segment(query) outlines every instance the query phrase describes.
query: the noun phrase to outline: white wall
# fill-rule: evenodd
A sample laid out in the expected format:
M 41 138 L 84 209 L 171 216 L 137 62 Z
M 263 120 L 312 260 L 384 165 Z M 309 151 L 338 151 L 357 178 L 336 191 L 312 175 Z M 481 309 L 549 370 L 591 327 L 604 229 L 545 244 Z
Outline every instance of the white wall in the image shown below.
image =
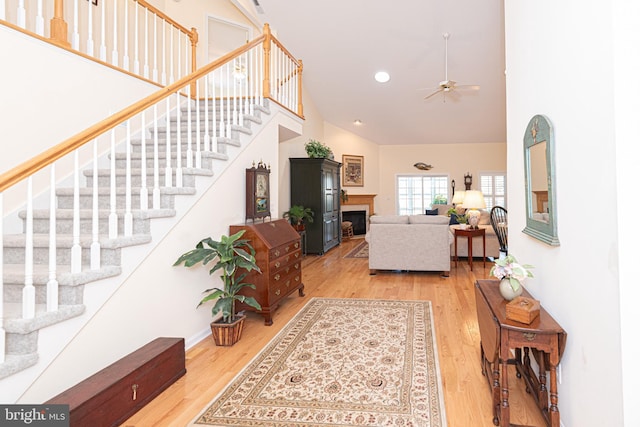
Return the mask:
M 21 147 L 17 149 L 4 149 L 0 158 L 0 172 L 4 172 L 31 158 L 54 145 L 59 143 L 138 100 L 158 90 L 157 86 L 131 77 L 59 48 L 55 48 L 50 44 L 0 25 L 0 42 L 3 58 L 7 60 L 0 69 L 1 98 L 0 107 L 0 133 L 3 147 Z
M 520 261 L 536 265 L 535 278 L 526 283 L 527 288 L 568 332 L 568 340 L 562 363 L 562 382 L 559 387 L 559 406 L 564 427 L 574 427 L 638 425 L 637 395 L 632 408 L 627 407 L 629 418 L 623 421 L 623 400 L 631 403 L 631 396 L 622 393 L 620 296 L 629 288 L 637 289 L 637 283 L 631 283 L 632 275 L 622 281 L 619 272 L 618 210 L 625 201 L 617 199 L 616 180 L 630 178 L 619 173 L 616 148 L 629 143 L 616 133 L 617 115 L 629 112 L 629 105 L 616 102 L 613 88 L 620 85 L 620 93 L 626 91 L 628 80 L 618 80 L 613 63 L 626 64 L 629 55 L 637 56 L 637 49 L 617 51 L 613 25 L 613 3 L 618 4 L 619 18 L 634 7 L 636 20 L 639 9 L 628 2 L 530 0 L 505 3 L 506 43 L 509 206 L 509 249 Z M 550 247 L 520 232 L 525 226 L 525 206 L 522 140 L 527 123 L 534 114 L 546 114 L 554 125 L 556 145 L 557 200 L 559 247 Z M 638 40 L 638 28 L 630 18 L 625 29 Z M 634 322 L 634 341 L 637 334 L 638 315 L 629 313 L 624 322 Z M 637 82 L 633 95 L 636 115 L 623 115 L 637 124 Z M 637 239 L 639 231 L 634 227 L 621 230 L 621 234 Z M 627 126 L 624 138 L 632 137 L 637 146 L 637 131 L 631 132 Z M 637 385 L 639 378 L 635 367 L 628 383 Z M 623 73 L 628 79 L 637 80 L 637 66 L 634 74 Z

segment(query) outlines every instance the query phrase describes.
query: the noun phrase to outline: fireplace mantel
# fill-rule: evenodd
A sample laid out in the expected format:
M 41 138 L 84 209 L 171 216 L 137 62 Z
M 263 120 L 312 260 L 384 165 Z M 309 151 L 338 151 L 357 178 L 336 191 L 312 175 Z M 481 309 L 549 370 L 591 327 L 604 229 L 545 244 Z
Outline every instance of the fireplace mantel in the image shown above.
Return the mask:
M 374 198 L 377 194 L 347 194 L 349 200 L 342 202 L 342 206 L 351 205 L 368 205 L 369 207 L 368 211 L 369 215 L 374 215 Z

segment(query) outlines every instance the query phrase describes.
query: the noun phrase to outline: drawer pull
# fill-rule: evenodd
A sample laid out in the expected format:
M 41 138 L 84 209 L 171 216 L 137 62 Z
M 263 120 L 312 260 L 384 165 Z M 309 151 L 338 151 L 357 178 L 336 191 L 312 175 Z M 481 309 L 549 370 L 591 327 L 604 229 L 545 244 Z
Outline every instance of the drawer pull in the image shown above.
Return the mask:
M 278 250 L 277 249 L 274 253 L 276 257 L 279 257 L 280 255 L 280 251 Z
M 280 278 L 280 274 L 276 274 L 274 277 L 274 280 L 278 281 Z
M 298 275 L 297 277 L 296 275 L 295 280 L 297 282 L 300 280 Z
M 531 333 L 527 332 L 528 333 L 523 333 L 524 338 L 528 341 L 532 341 L 536 338 L 536 334 L 535 333 Z
M 294 245 L 294 246 L 296 249 L 299 248 L 299 242 L 296 242 Z
M 296 253 L 295 256 L 297 259 L 300 255 L 300 253 Z
M 279 261 L 275 263 L 275 267 L 278 268 L 279 268 L 281 264 L 280 263 Z
M 280 289 L 277 289 L 275 293 L 275 295 L 279 296 L 281 292 Z
M 290 286 L 290 280 L 288 280 L 285 285 L 287 288 Z
M 137 394 L 138 384 L 134 384 L 131 386 L 133 394 L 132 396 L 132 400 L 136 400 L 137 398 Z
M 286 253 L 287 252 L 291 249 L 290 248 L 288 245 L 285 249 Z
M 294 266 L 295 269 L 299 269 L 299 265 L 297 262 Z

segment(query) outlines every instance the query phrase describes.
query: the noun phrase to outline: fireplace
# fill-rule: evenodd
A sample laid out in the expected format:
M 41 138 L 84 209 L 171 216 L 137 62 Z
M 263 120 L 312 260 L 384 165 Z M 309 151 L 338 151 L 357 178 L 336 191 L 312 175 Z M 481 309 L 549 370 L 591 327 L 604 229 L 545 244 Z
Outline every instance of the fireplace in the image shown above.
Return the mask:
M 348 221 L 352 222 L 353 230 L 354 235 L 362 235 L 366 234 L 366 210 L 355 210 L 351 211 L 342 211 L 342 221 Z

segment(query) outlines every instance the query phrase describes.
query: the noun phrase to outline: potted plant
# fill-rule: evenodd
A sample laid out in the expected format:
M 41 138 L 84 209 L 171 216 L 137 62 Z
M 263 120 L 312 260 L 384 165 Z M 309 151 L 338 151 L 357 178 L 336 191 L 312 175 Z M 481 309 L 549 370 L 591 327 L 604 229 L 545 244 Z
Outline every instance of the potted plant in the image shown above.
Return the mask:
M 283 218 L 288 219 L 292 225 L 297 231 L 301 231 L 305 229 L 304 222 L 313 223 L 313 218 L 314 212 L 310 208 L 306 208 L 300 205 L 293 205 L 289 210 L 283 213 Z
M 499 289 L 502 296 L 509 301 L 518 296 L 522 293 L 522 282 L 528 277 L 533 277 L 531 270 L 533 266 L 526 264 L 520 264 L 513 255 L 508 255 L 503 258 L 495 260 L 493 266 L 490 271 L 490 275 L 500 279 Z
M 320 142 L 316 140 L 311 139 L 305 144 L 305 148 L 307 155 L 311 158 L 326 158 L 333 159 L 333 153 L 331 149 L 327 146 Z
M 184 263 L 185 268 L 201 263 L 205 265 L 213 261 L 217 262 L 209 271 L 210 275 L 219 270 L 223 273 L 219 276 L 223 283 L 222 288 L 211 288 L 204 291 L 207 295 L 199 302 L 198 308 L 204 303 L 212 300 L 216 301 L 212 309 L 212 317 L 221 312 L 222 318 L 211 323 L 211 329 L 216 345 L 228 346 L 236 343 L 240 338 L 245 318 L 244 314 L 235 314 L 235 302 L 239 301 L 259 310 L 262 306 L 252 297 L 243 296 L 239 293 L 245 286 L 255 289 L 255 285 L 241 282 L 251 270 L 260 271 L 255 259 L 255 250 L 247 239 L 240 239 L 246 230 L 242 230 L 230 236 L 221 236 L 220 241 L 216 241 L 210 238 L 206 238 L 197 243 L 196 248 L 181 255 L 174 264 L 176 266 Z M 239 270 L 247 270 L 243 273 L 239 273 Z

